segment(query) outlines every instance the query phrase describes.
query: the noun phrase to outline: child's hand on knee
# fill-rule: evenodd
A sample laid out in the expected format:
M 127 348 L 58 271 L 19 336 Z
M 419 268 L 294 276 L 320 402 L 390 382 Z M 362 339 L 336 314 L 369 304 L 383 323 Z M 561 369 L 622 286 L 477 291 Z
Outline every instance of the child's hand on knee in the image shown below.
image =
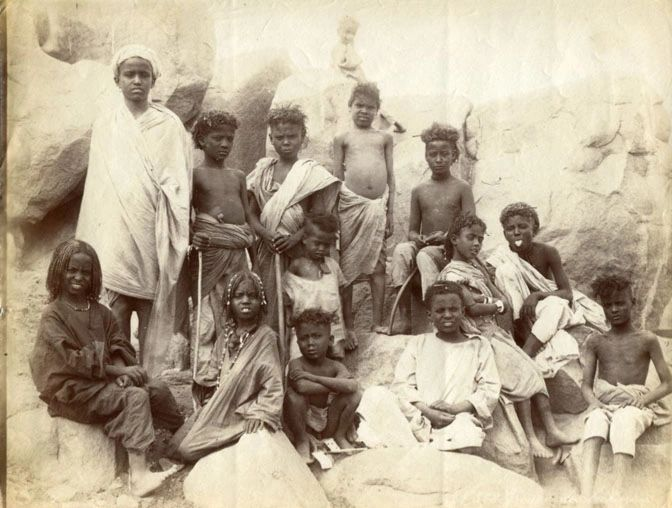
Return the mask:
M 148 381 L 148 377 L 147 373 L 143 367 L 135 365 L 133 366 L 128 366 L 123 369 L 123 374 L 129 377 L 132 382 L 134 386 L 142 386 Z
M 536 306 L 540 299 L 539 295 L 535 293 L 531 293 L 524 301 L 520 313 L 522 318 L 528 318 L 534 320 L 536 316 Z
M 115 383 L 122 388 L 125 388 L 133 385 L 133 383 L 131 379 L 128 375 L 124 374 L 116 378 Z

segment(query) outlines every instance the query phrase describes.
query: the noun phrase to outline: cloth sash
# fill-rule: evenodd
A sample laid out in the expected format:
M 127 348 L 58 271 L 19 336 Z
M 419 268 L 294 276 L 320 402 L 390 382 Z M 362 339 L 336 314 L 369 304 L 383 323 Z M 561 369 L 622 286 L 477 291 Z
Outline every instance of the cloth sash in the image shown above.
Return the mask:
M 350 285 L 360 274 L 369 274 L 373 272 L 384 246 L 389 191 L 387 187 L 382 197 L 372 200 L 359 195 L 342 185 L 339 196 L 338 211 L 340 223 L 340 264 L 346 281 L 346 285 Z
M 157 375 L 167 366 L 167 342 L 187 312 L 177 308 L 177 301 L 186 306 L 186 297 L 178 299 L 177 292 L 182 286 L 178 284 L 189 242 L 189 216 L 192 168 L 191 147 L 187 134 L 179 118 L 165 107 L 152 103 L 144 114 L 136 119 L 123 103 L 95 122 L 92 133 L 89 163 L 76 236 L 96 248 L 102 266 L 104 287 L 121 294 L 154 301 L 145 343 L 143 363 L 151 375 Z
M 604 379 L 596 378 L 593 389 L 596 397 L 603 403 L 616 406 L 622 403 L 630 400 L 630 397 L 642 396 L 649 393 L 650 389 L 643 385 L 624 385 L 619 383 L 615 386 Z M 664 400 L 660 400 L 645 407 L 652 411 L 654 415 L 653 422 L 654 427 L 672 423 L 672 415 Z
M 520 288 L 522 299 L 509 298 L 513 307 L 514 319 L 519 319 L 522 302 L 530 293 L 530 287 L 537 291 L 548 292 L 557 291 L 557 286 L 555 282 L 545 277 L 529 263 L 521 258 L 506 245 L 501 245 L 488 257 L 488 262 L 497 269 L 502 266 L 510 268 L 510 272 L 514 273 L 517 279 L 517 284 Z M 576 289 L 572 289 L 573 299 L 571 303 L 572 309 L 575 313 L 579 313 L 587 322 L 601 331 L 606 332 L 608 328 L 603 310 L 601 306 Z M 502 289 L 504 285 L 499 282 L 496 275 L 497 286 Z

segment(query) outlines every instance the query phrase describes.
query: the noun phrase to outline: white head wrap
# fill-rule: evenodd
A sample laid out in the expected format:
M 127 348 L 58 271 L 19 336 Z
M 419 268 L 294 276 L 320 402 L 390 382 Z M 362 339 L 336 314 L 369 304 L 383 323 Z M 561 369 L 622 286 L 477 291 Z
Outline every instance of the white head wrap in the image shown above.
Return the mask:
M 133 44 L 122 47 L 113 55 L 112 64 L 113 72 L 116 79 L 119 75 L 119 68 L 122 63 L 129 58 L 138 57 L 148 61 L 152 68 L 154 80 L 160 76 L 160 67 L 158 57 L 154 51 L 142 45 Z

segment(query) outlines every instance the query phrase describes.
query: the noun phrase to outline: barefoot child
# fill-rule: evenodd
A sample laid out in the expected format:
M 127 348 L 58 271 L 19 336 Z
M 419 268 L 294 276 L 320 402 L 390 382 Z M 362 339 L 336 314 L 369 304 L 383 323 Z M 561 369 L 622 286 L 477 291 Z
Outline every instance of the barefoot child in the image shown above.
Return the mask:
M 588 324 L 602 331 L 607 329 L 604 313 L 598 304 L 571 287 L 558 252 L 554 247 L 533 240 L 540 227 L 538 215 L 532 207 L 524 203 L 513 203 L 503 209 L 500 219 L 508 245 L 499 247 L 487 261 L 496 268 L 495 281 L 497 286 L 506 296 L 512 307 L 515 330 L 525 352 L 537 361 L 546 377 L 553 377 L 559 368 L 570 360 L 578 357 L 578 348 L 575 339 L 563 329 L 580 324 Z
M 393 207 L 395 191 L 395 182 L 393 168 L 393 143 L 391 135 L 372 128 L 373 119 L 380 106 L 380 96 L 378 88 L 372 83 L 360 83 L 354 87 L 349 102 L 354 128 L 334 138 L 335 175 L 345 183 L 341 188 L 338 207 L 341 230 L 340 244 L 341 254 L 340 262 L 347 285 L 344 295 L 344 315 L 347 331 L 346 349 L 353 350 L 358 342 L 354 330 L 354 319 L 352 313 L 352 284 L 360 274 L 368 275 L 372 298 L 372 330 L 380 334 L 383 330 L 383 313 L 385 286 L 385 253 L 384 242 L 393 232 Z
M 331 325 L 334 315 L 318 309 L 309 309 L 294 318 L 293 325 L 295 326 L 301 357 L 291 360 L 288 367 L 289 384 L 285 400 L 285 416 L 297 450 L 307 462 L 312 462 L 309 433 L 319 438 L 332 437 L 341 448 L 352 448 L 352 444 L 347 440 L 346 435 L 353 423 L 356 410 L 361 397 L 358 383 L 341 363 L 326 357 L 328 347 L 333 338 L 331 334 Z
M 265 427 L 274 432 L 281 426 L 282 405 L 284 396 L 282 370 L 278 353 L 278 335 L 269 327 L 261 323 L 266 306 L 263 284 L 254 272 L 242 271 L 234 274 L 229 278 L 225 295 L 225 315 L 227 319 L 223 333 L 217 339 L 204 377 L 211 388 L 203 392 L 204 406 L 196 411 L 174 437 L 172 447 L 176 456 L 187 462 L 194 462 L 205 455 L 236 442 L 245 433 L 255 432 Z
M 47 403 L 49 414 L 88 424 L 104 424 L 104 431 L 110 438 L 119 440 L 128 453 L 129 460 L 131 493 L 138 496 L 147 495 L 159 487 L 176 469 L 172 468 L 160 473 L 150 472 L 146 458 L 146 451 L 155 439 L 154 425 L 174 432 L 183 421 L 171 392 L 163 382 L 149 379 L 145 370 L 136 363 L 135 352 L 129 341 L 121 331 L 112 312 L 98 302 L 102 286 L 102 273 L 97 254 L 89 244 L 75 239 L 60 244 L 53 253 L 47 276 L 49 303 L 43 311 L 37 339 L 30 360 L 31 373 L 41 399 Z
M 510 310 L 505 297 L 490 280 L 490 275 L 478 257 L 486 230 L 486 224 L 478 217 L 461 213 L 454 221 L 445 246 L 446 255 L 450 260 L 437 279 L 455 282 L 462 286 L 466 312 L 463 324 L 465 330 L 486 337 L 492 345 L 502 385 L 502 393 L 514 402 L 529 442 L 532 454 L 537 457 L 550 458 L 553 454 L 536 436 L 532 422 L 530 400 L 534 400 L 546 430 L 546 443 L 550 448 L 578 441 L 565 435 L 556 424 L 551 411 L 547 390 L 541 371 L 534 361 L 516 344 L 510 333 Z M 499 326 L 498 320 L 502 321 L 507 330 Z
M 283 277 L 283 286 L 286 297 L 287 316 L 296 316 L 310 308 L 319 308 L 334 315 L 335 319 L 332 327 L 333 341 L 328 350 L 328 357 L 341 360 L 344 356 L 345 328 L 343 324 L 341 294 L 345 281 L 338 263 L 327 255 L 335 243 L 338 230 L 338 219 L 332 214 L 306 214 L 304 224 L 304 234 L 302 239 L 303 253 L 300 257 L 293 259 Z M 296 358 L 300 355 L 293 336 L 290 347 L 290 358 Z
M 223 306 L 222 299 L 226 280 L 231 274 L 248 268 L 246 250 L 253 245 L 254 237 L 251 226 L 262 236 L 267 233 L 249 208 L 245 177 L 243 171 L 226 167 L 226 160 L 232 147 L 237 121 L 233 115 L 220 111 L 211 111 L 199 116 L 193 130 L 194 144 L 204 152 L 204 162 L 194 170 L 194 184 L 192 205 L 196 213 L 192 228 L 192 244 L 200 251 L 202 259 L 201 312 L 201 322 L 198 365 L 194 382 L 195 395 L 203 386 L 203 376 L 215 338 L 220 333 L 221 313 Z M 193 251 L 190 260 L 192 299 L 196 303 L 198 279 L 198 255 Z
M 635 453 L 635 442 L 650 425 L 660 425 L 671 422 L 669 412 L 656 403 L 672 392 L 672 375 L 663 355 L 658 339 L 653 333 L 636 329 L 631 320 L 631 316 L 634 300 L 630 281 L 618 275 L 609 275 L 597 278 L 592 285 L 594 293 L 603 307 L 611 328 L 606 333 L 590 335 L 585 346 L 582 392 L 592 410 L 586 419 L 583 438 L 583 462 L 581 480 L 581 491 L 584 496 L 592 497 L 602 445 L 608 438 L 614 455 L 614 470 L 617 476 L 617 493 L 623 497 L 625 484 L 630 478 L 632 464 Z M 650 389 L 644 386 L 651 361 L 661 382 L 656 388 Z
M 269 113 L 268 122 L 270 130 L 269 137 L 279 158 L 262 158 L 247 178 L 247 183 L 252 211 L 259 219 L 264 229 L 258 232 L 262 238 L 256 242 L 254 267 L 264 283 L 268 300 L 268 313 L 265 320 L 272 327 L 278 330 L 277 285 L 282 282 L 276 279 L 274 261 L 274 255 L 280 256 L 281 269 L 286 270 L 292 257 L 296 257 L 303 234 L 303 217 L 306 212 L 322 212 L 331 213 L 335 206 L 341 182 L 322 166 L 311 159 L 299 159 L 298 155 L 306 135 L 306 117 L 297 106 L 288 105 L 274 108 Z M 285 345 L 281 345 L 280 353 L 283 361 L 287 361 Z
M 484 430 L 492 427 L 492 413 L 498 401 L 501 386 L 492 348 L 488 340 L 478 335 L 464 334 L 461 329 L 464 312 L 464 298 L 462 288 L 453 282 L 436 282 L 426 291 L 425 300 L 428 315 L 435 328 L 435 332 L 412 336 L 396 367 L 394 383 L 392 387 L 395 397 L 387 390 L 376 387 L 368 389 L 363 395 L 358 412 L 376 434 L 386 435 L 399 419 L 395 416 L 401 409 L 416 440 L 422 442 L 431 442 L 441 450 L 470 450 L 480 447 L 485 436 Z M 404 445 L 404 442 L 387 441 L 388 446 Z
M 392 261 L 392 285 L 398 291 L 410 274 L 416 265 L 419 269 L 423 296 L 446 263 L 443 248 L 447 234 L 451 227 L 454 219 L 460 213 L 475 213 L 474 199 L 470 186 L 465 182 L 451 175 L 450 168 L 457 161 L 459 154 L 457 143 L 460 134 L 451 127 L 435 123 L 423 132 L 421 138 L 425 145 L 425 157 L 431 171 L 431 179 L 420 184 L 412 189 L 409 223 L 408 242 L 399 243 L 394 249 Z M 410 297 L 408 293 L 400 303 L 400 333 L 410 333 Z

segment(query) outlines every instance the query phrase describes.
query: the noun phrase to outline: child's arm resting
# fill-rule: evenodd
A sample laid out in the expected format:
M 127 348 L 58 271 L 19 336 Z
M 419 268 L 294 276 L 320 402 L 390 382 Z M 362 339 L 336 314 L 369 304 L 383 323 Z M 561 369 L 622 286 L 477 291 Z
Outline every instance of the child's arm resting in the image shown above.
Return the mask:
M 421 221 L 421 209 L 419 203 L 418 193 L 417 188 L 414 188 L 411 193 L 411 199 L 409 219 L 409 228 L 408 237 L 409 241 L 415 242 L 420 246 L 425 246 L 420 233 Z
M 475 204 L 473 193 L 471 187 L 466 183 L 461 195 L 461 212 L 465 214 L 470 214 L 474 215 L 476 213 Z
M 307 379 L 312 382 L 320 384 L 329 389 L 330 392 L 342 393 L 346 394 L 355 393 L 359 388 L 359 383 L 354 379 L 345 366 L 339 363 L 338 370 L 336 377 L 316 376 L 318 375 L 308 374 Z
M 494 357 L 492 348 L 486 339 L 479 339 L 481 342 L 478 354 L 478 358 L 479 364 L 475 379 L 477 383 L 477 387 L 474 393 L 464 401 L 464 405 L 468 404 L 472 406 L 476 415 L 483 424 L 485 428 L 489 428 L 492 424 L 492 413 L 497 403 L 500 394 L 501 384 Z
M 40 327 L 40 338 L 46 342 L 49 348 L 73 374 L 90 379 L 104 379 L 106 374 L 101 357 L 103 353 L 103 343 L 95 340 L 83 347 L 79 347 L 75 344 L 63 322 L 57 315 L 52 314 L 44 318 Z
M 550 246 L 547 246 L 547 252 L 550 267 L 558 289 L 544 296 L 554 295 L 567 300 L 571 302 L 573 297 L 571 285 L 562 265 L 562 261 L 559 252 L 554 248 Z
M 252 199 L 250 199 L 251 192 L 247 191 L 244 178 L 243 178 L 241 186 L 241 199 L 243 204 L 246 220 L 250 226 L 261 239 L 270 246 L 272 246 L 274 235 L 272 232 L 263 227 L 259 219 L 261 212 L 256 199 L 252 194 Z
M 393 166 L 393 140 L 391 134 L 385 133 L 384 152 L 386 164 L 388 193 L 387 212 L 387 219 L 385 237 L 388 238 L 393 234 L 394 230 L 393 212 L 394 208 L 394 201 L 396 193 L 396 185 Z
M 653 334 L 647 334 L 647 347 L 650 356 L 660 380 L 660 384 L 653 390 L 641 398 L 641 405 L 646 406 L 659 400 L 672 392 L 672 375 L 663 355 L 658 338 Z
M 591 335 L 587 339 L 581 360 L 583 366 L 581 390 L 583 396 L 590 408 L 595 408 L 604 407 L 604 404 L 595 396 L 593 388 L 596 370 L 597 358 L 595 348 L 599 339 L 599 335 Z
M 321 384 L 308 379 L 311 376 L 303 369 L 298 361 L 292 360 L 289 365 L 288 370 L 288 381 L 290 386 L 298 393 L 302 395 L 310 395 L 327 394 L 331 392 L 328 388 Z
M 334 174 L 340 181 L 344 180 L 344 160 L 345 152 L 344 139 L 344 135 L 337 135 L 334 139 Z

